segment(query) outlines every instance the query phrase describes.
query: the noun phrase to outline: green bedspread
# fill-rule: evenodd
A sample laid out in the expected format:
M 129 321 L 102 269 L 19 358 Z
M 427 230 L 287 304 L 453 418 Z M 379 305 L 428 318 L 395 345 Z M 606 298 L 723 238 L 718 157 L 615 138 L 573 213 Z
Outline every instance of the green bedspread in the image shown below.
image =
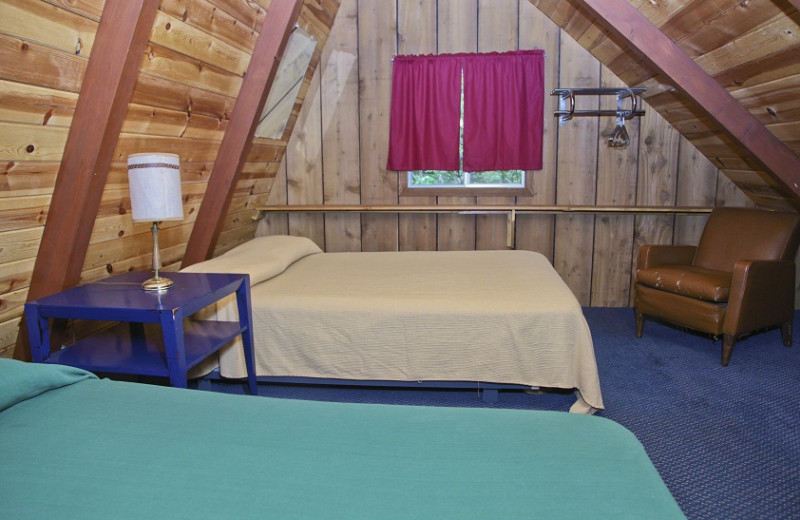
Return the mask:
M 0 484 L 0 518 L 27 519 L 63 518 L 144 519 L 214 518 L 461 519 L 667 519 L 684 517 L 636 438 L 621 426 L 604 418 L 556 412 L 420 407 L 314 402 L 219 394 L 96 379 L 82 371 L 53 365 L 33 365 L 0 358 Z

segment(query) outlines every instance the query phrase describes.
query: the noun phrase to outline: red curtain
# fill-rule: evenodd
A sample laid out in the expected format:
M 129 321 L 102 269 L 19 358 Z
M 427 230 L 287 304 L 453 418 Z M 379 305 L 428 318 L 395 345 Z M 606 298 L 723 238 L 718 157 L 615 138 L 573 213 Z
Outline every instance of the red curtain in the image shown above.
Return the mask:
M 392 95 L 390 117 L 390 140 L 387 168 L 393 170 L 420 170 L 424 169 L 459 170 L 459 155 L 461 62 L 456 56 L 438 56 L 396 56 L 393 62 Z
M 464 118 L 463 169 L 470 172 L 514 169 L 525 170 L 542 169 L 543 105 L 544 93 L 543 70 L 543 50 L 534 50 L 497 54 L 485 54 L 468 56 L 464 61 Z
M 436 56 L 399 56 L 394 59 L 388 170 L 420 170 L 425 169 L 458 170 L 461 72 L 464 78 L 464 171 L 484 171 L 518 169 L 527 170 L 542 169 L 542 153 L 544 81 L 543 50 L 527 50 L 503 53 L 442 55 Z

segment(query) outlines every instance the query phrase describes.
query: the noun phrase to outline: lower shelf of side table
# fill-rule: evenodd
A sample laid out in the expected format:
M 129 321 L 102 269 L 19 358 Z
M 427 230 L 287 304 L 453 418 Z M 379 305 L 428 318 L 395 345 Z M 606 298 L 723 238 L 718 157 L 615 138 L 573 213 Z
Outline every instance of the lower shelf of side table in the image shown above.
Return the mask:
M 79 341 L 74 344 L 52 353 L 44 362 L 48 363 L 69 365 L 91 371 L 149 376 L 169 377 L 164 350 L 163 340 L 159 327 L 147 326 L 144 338 L 132 333 L 131 323 L 120 323 L 110 328 Z M 244 328 L 237 322 L 187 320 L 184 325 L 184 341 L 187 371 L 243 332 Z

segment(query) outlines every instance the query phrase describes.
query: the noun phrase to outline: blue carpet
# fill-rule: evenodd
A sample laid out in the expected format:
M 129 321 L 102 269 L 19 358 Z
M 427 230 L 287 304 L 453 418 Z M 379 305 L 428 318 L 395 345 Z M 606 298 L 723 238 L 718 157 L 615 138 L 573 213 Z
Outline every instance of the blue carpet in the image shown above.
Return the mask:
M 738 341 L 728 368 L 720 365 L 721 344 L 702 336 L 647 321 L 643 339 L 635 338 L 632 309 L 586 308 L 585 312 L 593 337 L 606 409 L 598 414 L 628 427 L 640 440 L 689 520 L 713 520 L 800 519 L 800 346 L 783 348 L 779 331 L 773 330 Z M 476 391 L 440 390 L 413 390 L 292 385 L 259 385 L 259 394 L 282 398 L 415 405 L 567 410 L 575 398 L 560 391 L 533 395 L 516 391 L 503 391 L 497 404 L 482 403 Z M 241 385 L 213 384 L 215 390 L 242 392 Z M 795 331 L 800 331 L 800 314 L 795 317 Z M 800 344 L 800 332 L 794 341 Z

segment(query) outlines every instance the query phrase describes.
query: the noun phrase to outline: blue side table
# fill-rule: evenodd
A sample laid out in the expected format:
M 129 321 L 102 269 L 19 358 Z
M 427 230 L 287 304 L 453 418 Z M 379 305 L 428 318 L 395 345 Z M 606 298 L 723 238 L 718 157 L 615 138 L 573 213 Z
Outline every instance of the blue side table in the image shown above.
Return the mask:
M 160 293 L 142 290 L 140 283 L 153 275 L 148 272 L 129 272 L 117 276 L 69 289 L 25 304 L 25 310 L 32 356 L 35 362 L 62 364 L 100 372 L 168 377 L 172 386 L 187 388 L 187 371 L 236 337 L 242 335 L 249 390 L 254 396 L 257 392 L 253 356 L 249 278 L 247 274 L 166 273 L 175 283 L 168 291 Z M 50 352 L 50 319 L 77 319 L 122 322 L 54 352 Z M 235 292 L 239 316 L 239 322 L 184 320 L 200 310 Z M 161 334 L 146 333 L 144 324 L 160 324 Z

